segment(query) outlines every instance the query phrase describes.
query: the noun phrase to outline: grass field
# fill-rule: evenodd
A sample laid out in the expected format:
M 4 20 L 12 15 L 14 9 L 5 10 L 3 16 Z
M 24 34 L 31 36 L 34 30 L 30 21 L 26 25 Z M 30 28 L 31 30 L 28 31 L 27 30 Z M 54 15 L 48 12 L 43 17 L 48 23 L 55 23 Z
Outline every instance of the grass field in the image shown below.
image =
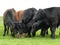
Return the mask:
M 49 31 L 49 35 L 45 36 L 46 37 L 41 37 L 40 35 L 40 31 L 37 32 L 35 37 L 29 38 L 28 37 L 24 38 L 19 38 L 19 39 L 11 37 L 10 34 L 10 32 L 8 36 L 6 35 L 7 36 L 3 36 L 3 30 L 4 32 L 3 27 L 3 21 L 1 16 L 0 18 L 0 45 L 60 45 L 60 38 L 59 33 L 59 29 L 56 29 L 56 39 L 51 39 L 50 36 L 50 29 Z

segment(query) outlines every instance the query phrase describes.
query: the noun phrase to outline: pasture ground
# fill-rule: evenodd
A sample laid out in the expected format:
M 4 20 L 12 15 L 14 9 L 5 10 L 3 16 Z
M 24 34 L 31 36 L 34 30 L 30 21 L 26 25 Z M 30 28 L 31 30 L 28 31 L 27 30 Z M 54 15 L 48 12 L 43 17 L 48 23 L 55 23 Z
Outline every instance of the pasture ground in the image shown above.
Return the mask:
M 10 32 L 8 36 L 6 35 L 7 36 L 3 36 L 4 29 L 3 26 L 3 20 L 1 16 L 0 17 L 0 45 L 60 45 L 60 40 L 59 29 L 57 27 L 56 32 L 56 38 L 55 39 L 51 39 L 50 37 L 50 33 L 51 35 L 49 28 L 48 31 L 49 29 L 49 34 L 47 36 L 43 37 L 40 36 L 40 31 L 37 31 L 36 36 L 35 37 L 27 38 L 29 37 L 23 38 L 19 38 L 19 39 L 11 37 L 10 34 Z

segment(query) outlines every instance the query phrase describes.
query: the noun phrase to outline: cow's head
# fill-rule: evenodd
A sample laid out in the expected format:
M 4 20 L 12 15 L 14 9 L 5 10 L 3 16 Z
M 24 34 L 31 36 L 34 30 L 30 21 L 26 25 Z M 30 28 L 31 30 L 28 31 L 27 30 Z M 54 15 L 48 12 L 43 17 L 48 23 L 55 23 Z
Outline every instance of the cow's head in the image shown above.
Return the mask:
M 41 21 L 38 21 L 34 23 L 33 23 L 31 31 L 32 33 L 37 31 L 37 30 L 41 28 L 43 21 L 44 20 L 39 20 Z
M 17 38 L 24 37 L 25 37 L 25 34 L 23 30 L 24 30 L 24 28 L 22 24 L 20 23 L 15 23 L 15 26 L 13 32 L 12 30 L 12 35 Z

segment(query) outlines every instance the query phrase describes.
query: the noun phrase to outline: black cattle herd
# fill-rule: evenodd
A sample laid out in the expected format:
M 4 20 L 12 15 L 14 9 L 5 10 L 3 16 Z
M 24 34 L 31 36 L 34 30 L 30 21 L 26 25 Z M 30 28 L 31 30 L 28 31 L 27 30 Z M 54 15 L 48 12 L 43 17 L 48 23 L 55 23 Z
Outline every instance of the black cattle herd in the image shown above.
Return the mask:
M 27 32 L 28 35 L 26 36 L 30 37 L 34 37 L 35 36 L 37 31 L 40 29 L 41 29 L 41 34 L 39 34 L 43 37 L 44 37 L 46 33 L 48 36 L 48 28 L 50 27 L 51 34 L 51 38 L 55 39 L 53 38 L 55 38 L 55 34 L 56 28 L 57 27 L 60 25 L 60 7 L 49 7 L 51 8 L 41 9 L 38 10 L 34 8 L 29 8 L 24 10 L 22 16 L 21 20 L 17 21 L 16 18 L 16 16 L 15 16 L 17 13 L 15 9 L 14 8 L 10 9 L 8 9 L 4 12 L 3 17 L 4 28 L 4 32 L 3 36 L 5 36 L 7 32 L 8 35 L 9 30 L 9 28 L 11 32 L 11 36 L 19 38 L 20 37 L 24 36 L 25 37 Z M 19 19 L 19 16 L 18 17 Z

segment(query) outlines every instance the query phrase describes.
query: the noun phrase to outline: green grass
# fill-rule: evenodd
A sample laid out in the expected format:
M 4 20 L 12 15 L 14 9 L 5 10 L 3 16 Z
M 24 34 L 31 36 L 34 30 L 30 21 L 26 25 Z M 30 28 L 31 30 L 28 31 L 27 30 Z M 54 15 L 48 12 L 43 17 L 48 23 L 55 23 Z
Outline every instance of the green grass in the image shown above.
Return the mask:
M 3 29 L 3 20 L 1 16 L 0 18 L 0 45 L 60 45 L 60 38 L 59 33 L 59 29 L 56 29 L 56 39 L 51 39 L 50 36 L 51 32 L 50 34 L 50 29 L 49 31 L 49 35 L 45 36 L 46 37 L 41 37 L 40 35 L 40 31 L 37 31 L 36 36 L 35 37 L 27 38 L 29 37 L 23 38 L 19 38 L 19 39 L 11 37 L 10 34 L 5 36 L 3 36 L 4 29 L 3 31 L 4 27 Z

